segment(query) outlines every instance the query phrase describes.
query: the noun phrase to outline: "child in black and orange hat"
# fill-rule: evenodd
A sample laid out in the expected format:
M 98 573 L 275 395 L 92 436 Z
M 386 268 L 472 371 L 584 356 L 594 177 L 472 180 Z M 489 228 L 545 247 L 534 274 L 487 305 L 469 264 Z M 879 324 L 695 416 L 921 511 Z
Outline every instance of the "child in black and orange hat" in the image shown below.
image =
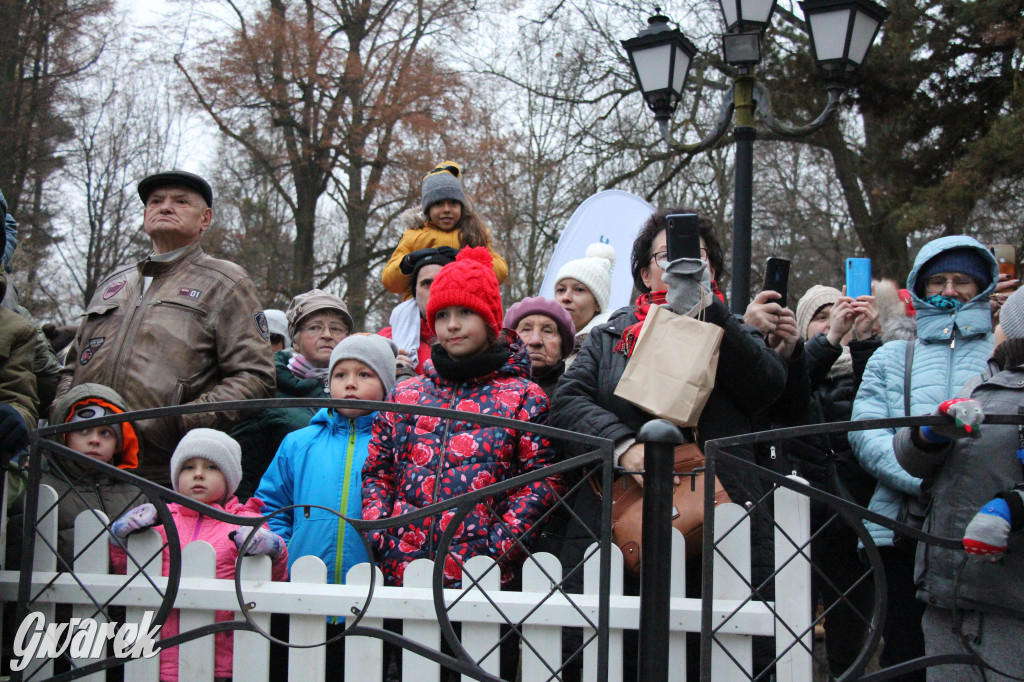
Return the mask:
M 112 521 L 126 511 L 148 501 L 136 485 L 112 476 L 101 466 L 92 466 L 52 452 L 47 455 L 41 483 L 52 487 L 59 494 L 56 511 L 58 522 L 58 555 L 65 565 L 58 561 L 57 570 L 70 570 L 74 555 L 74 523 L 80 513 L 92 509 L 102 512 Z M 82 423 L 82 428 L 58 435 L 58 441 L 73 450 L 110 466 L 131 472 L 139 466 L 140 445 L 131 422 L 98 426 L 87 425 L 86 420 L 128 412 L 124 399 L 115 390 L 99 384 L 85 383 L 74 387 L 54 404 L 54 424 Z M 19 529 L 24 509 L 24 493 L 12 503 L 10 527 Z M 20 533 L 9 534 L 8 557 L 13 567 L 20 558 Z M 36 552 L 51 552 L 44 543 L 36 543 Z

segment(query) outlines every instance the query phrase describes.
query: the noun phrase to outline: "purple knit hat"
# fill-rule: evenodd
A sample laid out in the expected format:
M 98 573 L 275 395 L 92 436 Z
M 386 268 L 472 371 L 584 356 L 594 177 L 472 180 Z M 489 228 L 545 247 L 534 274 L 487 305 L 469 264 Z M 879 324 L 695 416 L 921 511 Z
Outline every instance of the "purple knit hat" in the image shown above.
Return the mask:
M 536 314 L 544 315 L 554 320 L 561 336 L 561 355 L 563 359 L 571 353 L 574 347 L 576 329 L 570 315 L 560 304 L 553 300 L 539 296 L 537 297 L 528 297 L 516 303 L 509 308 L 504 318 L 503 327 L 514 330 L 523 318 Z

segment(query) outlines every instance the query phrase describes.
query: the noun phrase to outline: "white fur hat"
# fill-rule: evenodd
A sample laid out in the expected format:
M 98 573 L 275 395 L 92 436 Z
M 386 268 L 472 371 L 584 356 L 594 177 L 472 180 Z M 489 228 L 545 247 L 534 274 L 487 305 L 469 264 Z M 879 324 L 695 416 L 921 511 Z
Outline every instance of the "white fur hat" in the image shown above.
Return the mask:
M 616 258 L 615 249 L 609 244 L 599 242 L 591 244 L 587 247 L 584 258 L 570 261 L 561 267 L 556 276 L 555 283 L 567 278 L 572 278 L 584 284 L 594 296 L 601 312 L 608 312 L 612 274 Z
M 178 477 L 185 462 L 194 457 L 200 457 L 216 464 L 224 476 L 227 487 L 226 494 L 227 499 L 233 496 L 241 480 L 241 448 L 237 441 L 227 434 L 217 430 L 206 428 L 197 428 L 189 431 L 184 435 L 174 451 L 171 460 L 171 481 L 173 489 L 178 493 Z

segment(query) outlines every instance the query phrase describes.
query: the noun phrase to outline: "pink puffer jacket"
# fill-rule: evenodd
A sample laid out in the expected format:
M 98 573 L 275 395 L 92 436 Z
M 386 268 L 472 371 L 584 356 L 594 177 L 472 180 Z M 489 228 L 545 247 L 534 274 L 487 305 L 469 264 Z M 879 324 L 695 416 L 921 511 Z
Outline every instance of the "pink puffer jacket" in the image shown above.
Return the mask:
M 168 505 L 174 520 L 182 546 L 200 540 L 212 545 L 216 553 L 216 577 L 220 579 L 235 579 L 235 564 L 238 554 L 234 541 L 229 538 L 229 532 L 239 529 L 238 525 L 215 520 L 186 507 L 173 503 Z M 220 632 L 215 634 L 215 677 L 232 677 L 233 632 Z M 239 516 L 262 516 L 263 502 L 256 498 L 250 498 L 244 506 L 233 497 L 222 506 L 216 504 L 210 505 Z M 161 682 L 178 682 L 178 647 L 161 650 L 160 676 Z M 127 557 L 125 550 L 112 542 L 110 549 L 112 567 L 115 572 L 122 574 L 126 573 Z M 287 581 L 287 549 L 273 561 L 272 576 L 273 581 Z M 175 608 L 169 615 L 161 630 L 162 637 L 171 637 L 179 634 L 179 611 Z M 170 556 L 168 547 L 163 550 L 162 575 L 168 575 Z M 233 620 L 232 611 L 217 611 L 215 617 L 216 622 Z M 166 543 L 167 536 L 163 526 L 154 527 Z

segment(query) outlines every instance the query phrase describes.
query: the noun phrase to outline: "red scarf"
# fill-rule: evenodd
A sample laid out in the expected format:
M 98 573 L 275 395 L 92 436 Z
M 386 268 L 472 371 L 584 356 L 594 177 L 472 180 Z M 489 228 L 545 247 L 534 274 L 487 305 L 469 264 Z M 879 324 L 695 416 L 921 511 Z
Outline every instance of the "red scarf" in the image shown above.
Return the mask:
M 712 292 L 724 305 L 726 302 L 724 295 L 719 288 L 716 280 L 711 281 L 712 288 Z
M 638 322 L 626 328 L 619 343 L 614 347 L 613 352 L 621 352 L 627 357 L 631 357 L 638 336 L 652 304 L 666 304 L 666 290 L 642 294 L 636 301 L 634 312 Z

